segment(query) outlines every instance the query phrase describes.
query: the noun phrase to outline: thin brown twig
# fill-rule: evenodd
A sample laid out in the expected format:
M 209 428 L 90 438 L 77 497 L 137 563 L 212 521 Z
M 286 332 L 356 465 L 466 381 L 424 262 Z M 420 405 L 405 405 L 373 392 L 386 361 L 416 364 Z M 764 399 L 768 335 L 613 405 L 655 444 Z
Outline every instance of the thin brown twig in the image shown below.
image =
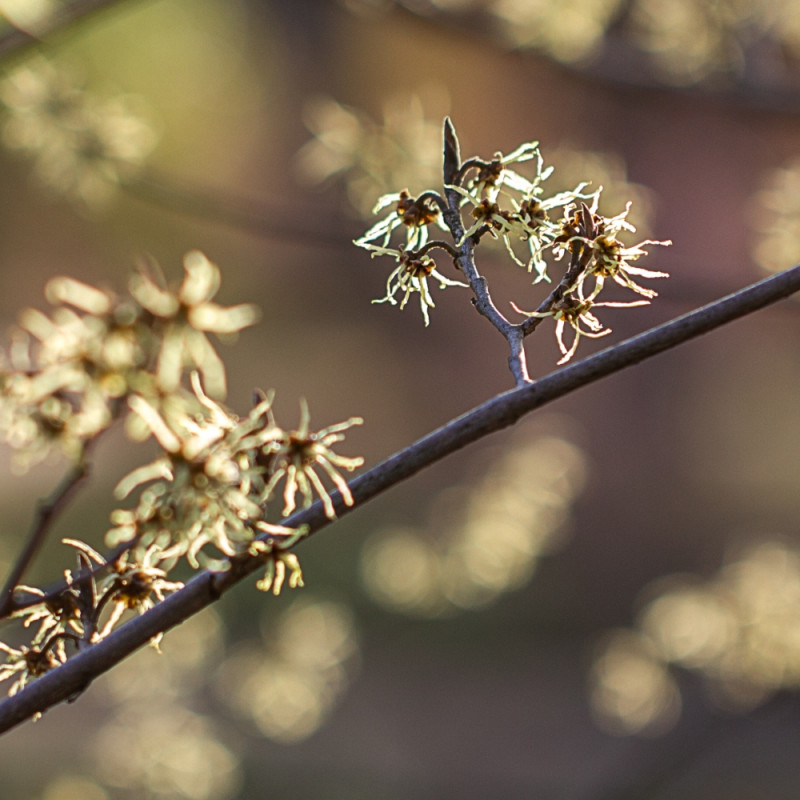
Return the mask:
M 18 585 L 23 575 L 32 562 L 45 540 L 51 526 L 70 498 L 88 475 L 87 446 L 79 459 L 66 473 L 50 495 L 39 502 L 24 546 L 10 572 L 0 593 L 0 620 L 14 611 L 14 590 Z M 36 602 L 41 602 L 41 598 L 37 598 Z
M 475 244 L 471 237 L 466 237 L 460 213 L 460 195 L 450 187 L 463 176 L 465 165 L 472 165 L 476 158 L 459 165 L 460 149 L 454 126 L 449 118 L 445 118 L 444 127 L 444 172 L 445 194 L 448 206 L 443 212 L 443 216 L 460 252 L 456 262 L 474 293 L 473 305 L 501 334 L 507 340 L 510 351 L 508 363 L 517 387 L 530 383 L 523 342 L 524 336 L 521 325 L 512 323 L 502 314 L 493 301 L 486 280 L 479 272 L 474 257 Z
M 582 360 L 571 364 L 536 381 L 501 394 L 424 437 L 353 480 L 350 485 L 354 502 L 353 507 L 346 505 L 337 491 L 331 495 L 338 514 L 343 515 L 422 470 L 487 435 L 516 423 L 524 415 L 570 393 L 800 291 L 800 266 L 796 266 Z M 0 734 L 59 703 L 74 698 L 95 679 L 156 636 L 182 623 L 192 615 L 215 602 L 222 594 L 260 568 L 260 557 L 239 557 L 232 560 L 227 572 L 201 572 L 182 589 L 140 616 L 136 617 L 103 640 L 79 653 L 62 665 L 32 682 L 17 694 L 0 703 Z M 316 532 L 331 524 L 320 501 L 309 508 L 290 516 L 284 523 L 291 527 L 307 526 L 310 532 Z

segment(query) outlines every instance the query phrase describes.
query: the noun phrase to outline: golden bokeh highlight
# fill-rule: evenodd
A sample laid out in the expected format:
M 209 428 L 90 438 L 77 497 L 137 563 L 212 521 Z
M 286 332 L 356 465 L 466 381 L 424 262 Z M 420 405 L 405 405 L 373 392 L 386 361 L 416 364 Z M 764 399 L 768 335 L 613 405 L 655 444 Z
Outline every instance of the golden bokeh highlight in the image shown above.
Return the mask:
M 680 711 L 680 692 L 649 639 L 635 632 L 622 630 L 616 632 L 609 637 L 601 654 L 594 663 L 591 678 L 591 695 L 592 707 L 599 726 L 608 732 L 617 735 L 663 733 L 677 721 Z
M 647 593 L 656 595 L 642 609 L 635 628 L 612 635 L 603 647 L 592 670 L 592 707 L 604 728 L 622 733 L 643 733 L 659 731 L 673 723 L 680 702 L 670 694 L 678 689 L 671 674 L 676 666 L 702 674 L 714 703 L 722 707 L 744 712 L 760 704 L 780 689 L 800 689 L 800 554 L 797 549 L 777 540 L 751 543 L 707 582 L 687 575 L 663 579 Z
M 213 723 L 208 719 L 174 703 L 162 700 L 156 703 L 143 702 L 112 723 L 105 726 L 95 744 L 96 774 L 106 785 L 135 792 L 139 796 L 171 798 L 187 798 L 191 800 L 226 800 L 236 796 L 240 782 L 238 758 L 214 737 Z
M 532 578 L 538 559 L 559 544 L 573 500 L 580 493 L 585 477 L 585 460 L 580 450 L 566 439 L 544 434 L 528 440 L 523 435 L 494 459 L 478 483 L 444 492 L 425 530 L 389 528 L 371 535 L 362 549 L 361 568 L 363 584 L 376 602 L 395 611 L 423 617 L 443 616 L 461 610 L 483 608 L 505 593 L 521 588 Z
M 112 719 L 97 731 L 92 746 L 95 777 L 106 786 L 123 789 L 137 796 L 176 798 L 191 800 L 229 800 L 237 795 L 241 781 L 239 758 L 215 734 L 215 726 L 211 718 L 192 711 L 189 707 L 195 694 L 203 688 L 203 674 L 222 654 L 222 621 L 213 609 L 206 609 L 170 632 L 163 640 L 161 655 L 149 647 L 120 664 L 103 678 L 101 685 L 112 710 Z
M 90 778 L 77 775 L 61 775 L 47 784 L 41 796 L 41 800 L 110 800 L 110 796 L 103 787 Z
M 358 646 L 353 615 L 346 606 L 330 601 L 315 601 L 306 597 L 293 603 L 279 618 L 265 617 L 262 624 L 262 644 L 245 643 L 234 650 L 221 666 L 216 679 L 217 695 L 226 706 L 240 717 L 252 721 L 262 734 L 275 741 L 293 744 L 308 738 L 324 723 L 339 697 L 348 685 L 357 660 Z
M 754 259 L 758 265 L 768 272 L 779 272 L 798 262 L 800 251 L 800 157 L 789 161 L 779 168 L 769 171 L 764 177 L 761 188 L 754 197 L 752 216 L 752 225 L 756 233 L 752 253 Z
M 623 0 L 496 0 L 491 5 L 491 11 L 497 18 L 507 39 L 514 47 L 540 49 L 560 61 L 568 63 L 583 61 L 595 54 L 602 45 L 606 30 Z
M 380 122 L 361 110 L 343 105 L 328 97 L 320 97 L 308 103 L 305 110 L 306 126 L 314 137 L 301 148 L 296 157 L 297 175 L 306 184 L 322 184 L 337 176 L 343 180 L 351 205 L 365 218 L 369 218 L 378 197 L 405 187 L 416 193 L 441 184 L 442 119 L 449 107 L 449 96 L 445 89 L 431 85 L 419 94 L 402 93 L 389 96 L 384 102 Z

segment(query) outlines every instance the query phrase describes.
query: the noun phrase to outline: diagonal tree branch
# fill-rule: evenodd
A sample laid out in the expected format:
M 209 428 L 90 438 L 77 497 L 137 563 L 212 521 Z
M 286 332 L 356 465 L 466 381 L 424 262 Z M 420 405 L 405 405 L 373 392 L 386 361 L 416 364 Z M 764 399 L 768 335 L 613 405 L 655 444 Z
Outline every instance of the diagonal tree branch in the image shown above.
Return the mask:
M 568 366 L 537 380 L 499 395 L 426 436 L 354 479 L 350 485 L 356 507 L 447 456 L 493 432 L 512 425 L 523 416 L 569 393 L 767 306 L 800 290 L 800 265 L 785 271 Z M 182 589 L 146 613 L 130 621 L 105 639 L 76 655 L 63 665 L 49 672 L 0 704 L 0 734 L 61 702 L 74 700 L 97 677 L 143 646 L 153 637 L 176 626 L 215 601 L 225 592 L 263 565 L 258 557 L 232 559 L 230 571 L 222 573 L 201 572 Z M 320 501 L 309 508 L 293 515 L 284 522 L 291 527 L 307 525 L 312 533 L 330 525 Z M 340 515 L 351 512 L 337 492 L 331 496 Z

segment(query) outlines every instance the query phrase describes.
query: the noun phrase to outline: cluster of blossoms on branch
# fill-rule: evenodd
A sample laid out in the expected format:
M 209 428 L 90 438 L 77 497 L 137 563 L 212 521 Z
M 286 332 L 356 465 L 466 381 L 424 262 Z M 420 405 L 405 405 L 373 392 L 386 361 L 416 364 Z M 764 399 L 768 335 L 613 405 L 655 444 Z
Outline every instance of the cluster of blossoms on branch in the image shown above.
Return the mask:
M 81 469 L 93 440 L 124 416 L 128 433 L 136 439 L 154 438 L 162 452 L 153 462 L 134 469 L 116 485 L 120 501 L 137 493 L 134 506 L 113 510 L 105 542 L 112 552 L 107 558 L 85 542 L 70 538 L 63 541 L 77 555 L 77 571 L 66 571 L 62 585 L 47 592 L 12 580 L 0 597 L 0 616 L 18 619 L 33 635 L 17 648 L 0 642 L 7 661 L 0 665 L 0 681 L 12 678 L 11 695 L 36 677 L 64 662 L 69 655 L 108 636 L 128 609 L 142 613 L 184 585 L 169 576 L 179 563 L 225 571 L 236 558 L 257 557 L 267 566 L 258 588 L 278 594 L 283 584 L 303 585 L 298 558 L 288 550 L 307 530 L 283 525 L 280 520 L 319 497 L 328 518 L 336 517 L 327 482 L 337 488 L 345 505 L 354 501 L 340 471 L 356 470 L 364 461 L 333 452 L 349 428 L 363 421 L 357 417 L 312 432 L 307 404 L 302 400 L 299 427 L 285 430 L 274 419 L 271 394 L 256 392 L 250 412 L 240 418 L 216 399 L 226 393 L 225 369 L 207 334 L 234 334 L 257 321 L 257 308 L 249 303 L 225 308 L 213 301 L 220 284 L 219 268 L 197 250 L 184 257 L 184 278 L 178 286 L 169 286 L 154 263 L 136 270 L 124 295 L 61 276 L 48 282 L 45 295 L 55 307 L 50 315 L 33 309 L 23 312 L 0 372 L 0 436 L 15 451 L 17 468 L 23 471 L 58 450 Z M 42 538 L 50 517 L 41 515 L 30 538 Z M 279 511 L 273 511 L 275 497 L 283 502 Z M 188 374 L 191 390 L 182 383 Z
M 546 167 L 537 142 L 525 143 L 507 155 L 498 152 L 489 161 L 475 157 L 461 163 L 455 132 L 448 120 L 445 127 L 445 171 L 444 195 L 429 189 L 414 197 L 406 189 L 380 198 L 373 212 L 391 210 L 354 243 L 376 256 L 391 256 L 397 265 L 388 277 L 385 296 L 376 300 L 404 308 L 412 294 L 417 294 L 426 326 L 434 304 L 428 279 L 444 288 L 452 286 L 472 287 L 481 310 L 508 336 L 514 329 L 526 337 L 545 316 L 556 320 L 556 336 L 564 364 L 575 354 L 580 337 L 596 338 L 611 333 L 592 312 L 598 306 L 628 307 L 648 304 L 656 292 L 639 284 L 637 280 L 667 277 L 666 273 L 642 268 L 633 263 L 647 254 L 647 245 L 669 245 L 668 241 L 647 240 L 625 245 L 621 236 L 636 229 L 627 221 L 630 203 L 617 216 L 607 217 L 597 213 L 602 186 L 592 190 L 586 181 L 572 189 L 547 196 L 544 184 L 554 170 Z M 511 305 L 528 320 L 517 325 L 508 322 L 490 300 L 485 280 L 475 266 L 474 249 L 486 240 L 500 241 L 512 262 L 535 276 L 534 283 L 552 283 L 550 272 L 561 265 L 562 277 L 546 300 L 531 313 Z M 638 295 L 634 301 L 598 301 L 602 290 L 613 283 Z M 431 253 L 443 250 L 468 282 L 448 278 Z M 450 234 L 451 241 L 432 238 L 431 229 L 438 229 Z M 521 163 L 532 167 L 533 176 L 527 177 L 515 168 Z M 573 341 L 568 345 L 563 336 L 567 327 L 573 331 Z

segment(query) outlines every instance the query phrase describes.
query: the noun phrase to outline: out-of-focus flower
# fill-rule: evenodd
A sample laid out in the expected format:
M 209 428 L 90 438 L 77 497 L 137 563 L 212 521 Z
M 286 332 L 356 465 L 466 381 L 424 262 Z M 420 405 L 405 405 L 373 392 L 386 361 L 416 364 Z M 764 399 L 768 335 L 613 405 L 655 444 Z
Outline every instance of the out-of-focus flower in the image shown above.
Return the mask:
M 306 598 L 294 602 L 276 621 L 272 616 L 264 619 L 263 634 L 266 643 L 260 646 L 244 645 L 232 654 L 220 669 L 217 687 L 219 698 L 241 717 L 252 720 L 263 734 L 273 740 L 286 743 L 299 742 L 310 736 L 323 724 L 338 698 L 345 690 L 356 665 L 358 650 L 357 634 L 351 611 L 339 603 Z
M 186 417 L 197 410 L 199 395 L 191 396 L 180 387 L 185 368 L 196 367 L 209 383 L 209 391 L 218 396 L 225 392 L 225 367 L 208 340 L 207 333 L 232 334 L 255 321 L 258 309 L 249 303 L 225 308 L 211 301 L 219 286 L 219 269 L 197 251 L 185 257 L 183 282 L 175 289 L 164 288 L 166 283 L 142 268 L 131 281 L 131 298 L 66 277 L 53 278 L 46 286 L 46 297 L 56 306 L 51 315 L 33 309 L 23 310 L 7 356 L 0 365 L 0 435 L 15 451 L 14 467 L 22 472 L 57 448 L 74 461 L 81 458 L 86 444 L 103 431 L 125 410 L 125 398 L 135 395 L 145 402 L 157 405 L 163 414 Z M 137 430 L 136 415 L 128 415 L 130 434 L 143 440 L 151 432 L 142 421 Z
M 119 96 L 107 100 L 97 98 L 81 88 L 78 81 L 65 70 L 38 56 L 10 74 L 0 85 L 0 101 L 5 107 L 3 137 L 9 147 L 27 152 L 34 158 L 36 173 L 46 185 L 95 211 L 106 203 L 118 183 L 133 177 L 155 145 L 156 138 L 152 125 L 146 120 L 139 100 L 129 96 Z
M 264 466 L 258 463 L 260 448 L 272 445 L 284 432 L 276 426 L 268 412 L 272 398 L 263 396 L 244 420 L 240 419 L 205 395 L 195 372 L 192 383 L 203 413 L 176 413 L 166 419 L 144 398 L 134 396 L 129 401 L 133 410 L 142 417 L 165 452 L 155 460 L 133 471 L 117 485 L 117 497 L 125 497 L 138 487 L 150 484 L 142 491 L 135 509 L 117 509 L 112 514 L 113 528 L 107 532 L 106 541 L 111 546 L 130 541 L 143 551 L 158 543 L 163 550 L 162 559 L 186 556 L 191 566 L 198 567 L 200 554 L 209 543 L 227 557 L 247 550 L 257 533 L 268 533 L 284 537 L 293 534 L 293 530 L 266 522 L 264 500 L 266 478 Z
M 134 386 L 139 385 L 146 356 L 140 343 L 135 310 L 116 299 L 112 294 L 67 278 L 55 278 L 46 287 L 48 298 L 58 306 L 51 316 L 30 308 L 20 315 L 20 330 L 15 335 L 10 354 L 10 364 L 0 390 L 0 430 L 5 440 L 15 451 L 14 467 L 22 471 L 40 461 L 56 447 L 72 459 L 79 459 L 87 442 L 106 428 L 114 417 L 118 399 Z
M 46 28 L 47 23 L 53 12 L 58 9 L 59 3 L 55 0 L 0 0 L 0 15 L 9 21 L 12 25 L 33 35 Z
M 596 663 L 593 702 L 603 724 L 624 733 L 634 733 L 673 722 L 679 707 L 679 695 L 666 704 L 662 700 L 650 702 L 647 715 L 630 698 L 631 679 L 625 677 L 618 641 L 636 643 L 640 661 L 645 658 L 650 672 L 661 677 L 655 682 L 672 696 L 678 687 L 668 673 L 675 666 L 700 673 L 705 679 L 714 701 L 726 708 L 747 710 L 761 703 L 779 689 L 800 689 L 800 555 L 795 548 L 769 540 L 751 544 L 708 581 L 686 575 L 663 579 L 649 593 L 652 597 L 639 615 L 636 628 L 611 639 Z M 613 685 L 616 699 L 611 703 L 608 687 Z
M 529 581 L 541 556 L 555 547 L 565 528 L 571 503 L 583 486 L 585 467 L 584 456 L 570 441 L 551 435 L 532 435 L 519 431 L 511 447 L 491 461 L 481 478 L 467 486 L 454 488 L 443 494 L 437 512 L 432 514 L 425 530 L 394 528 L 379 531 L 367 540 L 361 558 L 362 579 L 369 594 L 379 603 L 395 611 L 427 617 L 443 616 L 464 610 L 485 607 L 506 592 L 517 590 Z M 559 421 L 552 419 L 553 427 L 559 427 Z M 449 532 L 442 541 L 442 530 Z
M 366 218 L 378 197 L 397 192 L 399 186 L 422 187 L 435 185 L 441 175 L 441 117 L 446 112 L 447 100 L 432 100 L 431 105 L 439 107 L 431 120 L 426 116 L 421 98 L 416 95 L 402 95 L 387 99 L 383 109 L 383 118 L 380 124 L 361 111 L 342 105 L 330 98 L 322 98 L 308 105 L 306 112 L 306 124 L 314 136 L 298 153 L 298 168 L 302 177 L 313 183 L 319 183 L 338 175 L 345 181 L 350 202 Z
M 178 287 L 168 288 L 162 275 L 158 274 L 153 264 L 151 269 L 142 267 L 135 273 L 129 284 L 130 293 L 140 305 L 160 322 L 164 329 L 160 331 L 161 342 L 156 373 L 160 388 L 166 392 L 174 392 L 179 384 L 184 370 L 188 365 L 200 371 L 207 392 L 214 397 L 224 396 L 226 389 L 224 366 L 207 337 L 206 333 L 227 334 L 235 333 L 255 323 L 259 315 L 257 307 L 248 303 L 225 308 L 211 301 L 220 287 L 220 273 L 218 267 L 199 251 L 190 251 L 184 258 L 184 279 Z
M 540 49 L 562 62 L 571 63 L 586 60 L 599 49 L 607 28 L 622 4 L 621 0 L 527 0 L 495 0 L 489 8 L 501 24 L 503 31 L 514 46 L 521 48 L 533 48 Z
M 798 263 L 800 251 L 800 157 L 785 163 L 781 168 L 770 171 L 764 178 L 762 188 L 755 196 L 753 219 L 753 226 L 757 232 L 756 239 L 753 249 L 753 257 L 762 268 L 770 272 L 777 272 Z

